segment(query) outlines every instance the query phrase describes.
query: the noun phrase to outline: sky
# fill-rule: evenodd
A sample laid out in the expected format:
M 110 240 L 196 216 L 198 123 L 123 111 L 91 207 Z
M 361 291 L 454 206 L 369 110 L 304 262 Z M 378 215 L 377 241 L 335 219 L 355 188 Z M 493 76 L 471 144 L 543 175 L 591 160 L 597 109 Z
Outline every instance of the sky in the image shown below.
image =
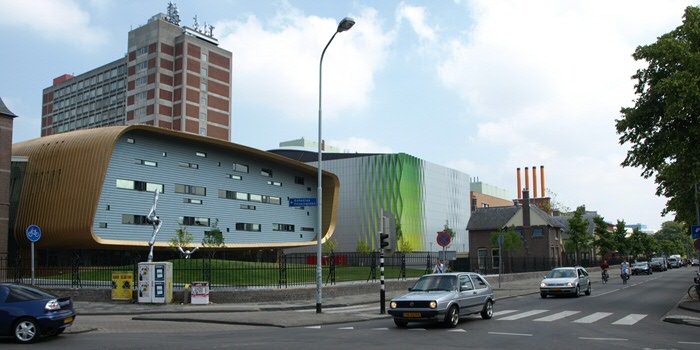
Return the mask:
M 516 168 L 544 166 L 547 192 L 558 204 L 573 210 L 582 204 L 611 222 L 641 223 L 654 231 L 674 215 L 660 216 L 667 199 L 656 196 L 654 180 L 641 178 L 641 169 L 620 167 L 630 145 L 620 145 L 614 126 L 622 107 L 634 106 L 634 72 L 646 65 L 631 56 L 637 46 L 649 44 L 682 24 L 684 8 L 698 1 L 602 1 L 394 0 L 317 1 L 188 0 L 176 2 L 183 25 L 193 27 L 195 14 L 200 24 L 211 24 L 221 47 L 233 52 L 231 142 L 265 150 L 278 148 L 280 142 L 302 138 L 318 140 L 320 55 L 343 17 L 353 17 L 356 26 L 335 36 L 323 59 L 322 103 L 323 137 L 327 143 L 350 152 L 404 153 L 469 174 L 472 178 L 506 190 L 511 198 L 517 197 Z M 52 79 L 64 74 L 78 75 L 125 56 L 128 31 L 146 23 L 151 16 L 166 11 L 168 1 L 138 0 L 0 0 L 0 42 L 4 43 L 0 61 L 0 97 L 17 117 L 14 121 L 13 143 L 40 137 L 41 90 L 52 85 Z

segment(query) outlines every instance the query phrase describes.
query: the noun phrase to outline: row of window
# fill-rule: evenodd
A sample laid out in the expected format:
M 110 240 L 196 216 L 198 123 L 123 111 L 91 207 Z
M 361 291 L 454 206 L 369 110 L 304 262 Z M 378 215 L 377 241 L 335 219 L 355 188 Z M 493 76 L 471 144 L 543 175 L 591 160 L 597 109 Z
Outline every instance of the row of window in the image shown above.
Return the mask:
M 210 227 L 211 218 L 184 216 L 178 218 L 178 224 L 185 226 L 203 226 Z M 142 215 L 122 214 L 122 224 L 143 225 L 150 225 L 147 216 Z M 254 223 L 235 223 L 235 231 L 242 231 L 261 232 L 262 225 Z M 277 223 L 273 223 L 272 226 L 273 231 L 290 232 L 295 232 L 295 225 Z M 313 231 L 313 228 L 303 227 L 301 231 Z M 101 228 L 107 228 L 106 222 L 104 226 L 100 225 Z
M 114 97 L 114 99 L 123 99 L 124 80 L 120 80 L 98 87 L 94 89 L 85 90 L 69 98 L 61 99 L 54 99 L 53 106 L 54 111 L 63 108 L 69 108 L 73 109 L 75 105 L 103 95 L 107 95 L 111 93 L 122 92 L 119 95 Z
M 240 200 L 255 202 L 273 204 L 277 205 L 281 205 L 281 198 L 279 197 L 262 195 L 236 191 L 222 190 L 220 189 L 218 193 L 218 197 L 227 199 Z
M 70 94 L 82 89 L 84 87 L 86 88 L 111 78 L 115 78 L 126 73 L 126 65 L 121 65 L 110 70 L 77 82 L 63 88 L 54 91 L 54 99 Z

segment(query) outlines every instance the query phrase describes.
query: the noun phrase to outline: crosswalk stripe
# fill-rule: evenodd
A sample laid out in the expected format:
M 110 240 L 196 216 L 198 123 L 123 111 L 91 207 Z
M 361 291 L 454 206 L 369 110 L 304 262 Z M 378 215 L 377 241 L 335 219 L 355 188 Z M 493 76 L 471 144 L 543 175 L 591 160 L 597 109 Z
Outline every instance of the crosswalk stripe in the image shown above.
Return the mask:
M 454 329 L 450 330 L 447 331 L 451 332 L 467 332 L 466 330 L 462 329 Z
M 602 312 L 597 312 L 582 318 L 573 321 L 573 323 L 592 323 L 609 316 L 613 314 L 612 313 Z
M 536 319 L 534 321 L 546 322 L 550 322 L 564 318 L 578 313 L 581 311 L 563 311 L 558 313 L 548 316 Z
M 530 311 L 513 315 L 501 318 L 498 320 L 516 320 L 527 317 L 535 315 L 549 311 L 550 310 L 532 310 Z
M 500 310 L 502 311 L 497 311 L 493 313 L 493 317 L 499 316 L 511 313 L 517 312 L 519 310 Z
M 632 325 L 638 322 L 647 316 L 646 314 L 631 314 L 617 321 L 612 323 L 614 325 Z
M 355 328 L 353 327 L 340 327 L 337 329 L 342 330 L 352 330 Z

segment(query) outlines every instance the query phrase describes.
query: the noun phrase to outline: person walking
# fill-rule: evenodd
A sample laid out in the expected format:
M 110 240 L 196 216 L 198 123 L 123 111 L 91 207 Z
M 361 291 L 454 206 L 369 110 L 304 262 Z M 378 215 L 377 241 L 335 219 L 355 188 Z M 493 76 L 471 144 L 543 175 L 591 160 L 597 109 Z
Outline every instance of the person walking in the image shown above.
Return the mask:
M 437 259 L 437 262 L 435 266 L 434 265 L 433 273 L 443 273 L 444 271 L 444 265 L 441 259 Z

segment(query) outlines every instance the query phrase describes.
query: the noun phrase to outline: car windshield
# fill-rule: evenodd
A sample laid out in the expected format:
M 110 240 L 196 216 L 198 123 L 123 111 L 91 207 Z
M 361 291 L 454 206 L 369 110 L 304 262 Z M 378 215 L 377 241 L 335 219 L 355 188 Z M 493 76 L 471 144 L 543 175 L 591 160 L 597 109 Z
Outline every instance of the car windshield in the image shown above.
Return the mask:
M 416 283 L 412 289 L 412 291 L 448 291 L 455 290 L 457 285 L 457 280 L 456 276 L 424 276 L 419 279 Z
M 634 264 L 634 267 L 647 267 L 647 262 L 639 262 Z
M 547 276 L 547 278 L 571 278 L 576 277 L 576 272 L 572 269 L 553 269 L 555 270 L 551 270 Z

